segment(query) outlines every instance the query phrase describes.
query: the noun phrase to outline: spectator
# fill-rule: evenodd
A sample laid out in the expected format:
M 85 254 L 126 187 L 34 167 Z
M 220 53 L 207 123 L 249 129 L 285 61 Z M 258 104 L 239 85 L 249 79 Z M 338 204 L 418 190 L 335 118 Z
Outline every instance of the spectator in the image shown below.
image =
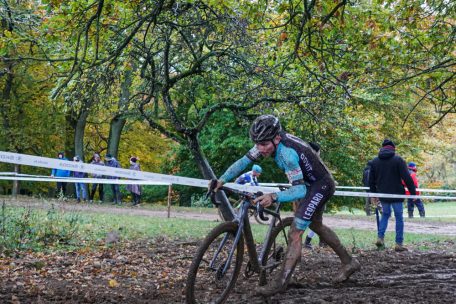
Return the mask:
M 121 205 L 120 189 L 119 184 L 110 184 L 113 196 L 113 203 Z M 109 167 L 118 168 L 120 168 L 119 162 L 110 154 L 108 152 L 105 157 L 105 165 Z M 108 179 L 120 179 L 117 177 L 111 176 L 107 176 Z
M 86 184 L 84 183 L 75 183 L 76 198 L 78 203 L 82 202 L 81 201 L 81 197 L 86 203 L 87 199 L 87 191 Z M 73 171 L 72 174 L 74 178 L 85 178 L 86 176 L 87 175 L 83 172 Z M 77 162 L 81 162 L 80 158 L 79 156 L 75 156 L 73 159 L 73 161 Z M 82 196 L 81 194 L 82 192 Z
M 412 199 L 408 198 L 407 201 L 408 216 L 409 218 L 413 218 L 414 206 L 415 204 L 419 212 L 420 217 L 424 218 L 425 216 L 425 211 L 424 206 L 421 200 L 422 199 Z M 413 162 L 409 162 L 408 165 L 409 172 L 412 179 L 416 188 L 419 188 L 419 183 L 416 174 L 417 168 L 415 163 Z M 407 187 L 405 190 L 407 195 L 410 195 L 410 192 Z M 416 191 L 416 195 L 418 195 L 421 193 L 418 191 Z M 404 182 L 403 181 L 403 185 L 406 186 Z
M 377 157 L 373 159 L 369 179 L 370 191 L 376 193 L 383 193 L 404 195 L 405 191 L 401 181 L 404 180 L 411 194 L 415 195 L 415 187 L 412 179 L 407 169 L 406 163 L 400 156 L 395 153 L 395 145 L 390 139 L 385 139 L 379 152 Z M 383 210 L 378 231 L 378 238 L 376 244 L 378 248 L 384 248 L 384 238 L 388 223 L 388 220 L 391 215 L 391 207 L 393 208 L 396 220 L 396 242 L 395 251 L 404 251 L 408 250 L 403 245 L 403 233 L 404 229 L 403 214 L 403 199 L 393 198 L 380 198 Z
M 132 194 L 133 200 L 133 206 L 136 206 L 140 204 L 141 193 L 141 189 L 140 185 L 134 184 L 128 184 L 126 188 Z M 132 170 L 141 171 L 140 166 L 136 157 L 131 157 L 130 160 L 130 168 L 128 169 Z
M 368 187 L 369 187 L 369 178 L 372 162 L 372 160 L 368 160 L 367 164 L 363 171 L 363 175 L 362 182 L 363 186 Z M 373 201 L 372 198 L 366 197 L 365 200 L 365 211 L 367 216 L 369 216 L 372 214 L 371 211 Z
M 262 168 L 258 165 L 252 165 L 252 170 L 239 176 L 235 181 L 238 184 L 249 184 L 253 186 L 258 186 L 258 178 L 261 174 L 262 172 Z
M 52 177 L 63 178 L 67 178 L 69 177 L 71 172 L 69 170 L 57 169 L 52 169 L 51 176 Z M 57 182 L 57 191 L 56 193 L 57 197 L 65 197 L 66 195 L 66 182 Z M 65 157 L 64 152 L 59 152 L 58 155 L 58 159 L 64 160 L 68 161 L 69 160 Z
M 94 197 L 97 189 L 98 187 L 99 199 L 101 203 L 103 200 L 103 184 L 99 184 L 95 183 L 91 185 L 90 198 L 90 202 L 93 202 Z M 100 156 L 98 153 L 94 153 L 92 159 L 90 163 L 94 165 L 98 165 L 103 166 L 105 165 Z M 100 174 L 92 174 L 93 178 L 101 178 L 104 177 Z

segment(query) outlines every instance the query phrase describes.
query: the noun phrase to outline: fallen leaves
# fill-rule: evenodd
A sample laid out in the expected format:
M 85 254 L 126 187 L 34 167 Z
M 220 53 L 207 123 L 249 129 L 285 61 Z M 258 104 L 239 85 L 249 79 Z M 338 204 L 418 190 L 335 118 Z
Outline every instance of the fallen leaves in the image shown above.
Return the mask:
M 76 251 L 41 253 L 25 252 L 15 257 L 0 257 L 0 280 L 1 284 L 0 303 L 9 302 L 19 303 L 26 302 L 38 297 L 44 302 L 52 301 L 61 302 L 83 302 L 96 303 L 100 301 L 111 302 L 124 302 L 123 298 L 128 296 L 129 301 L 134 302 L 133 298 L 147 300 L 155 297 L 159 294 L 168 293 L 172 296 L 180 295 L 183 288 L 188 268 L 191 262 L 190 258 L 180 259 L 179 257 L 192 255 L 196 248 L 194 245 L 178 244 L 167 239 L 161 238 L 154 241 L 141 241 L 131 242 L 124 240 L 120 243 L 108 246 L 101 246 L 97 248 L 82 248 Z

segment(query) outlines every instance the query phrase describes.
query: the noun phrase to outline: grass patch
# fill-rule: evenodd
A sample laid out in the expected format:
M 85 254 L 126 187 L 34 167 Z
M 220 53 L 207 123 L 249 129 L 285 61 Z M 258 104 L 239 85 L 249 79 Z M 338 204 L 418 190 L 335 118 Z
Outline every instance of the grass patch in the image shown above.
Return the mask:
M 27 250 L 37 251 L 56 250 L 67 250 L 82 247 L 103 245 L 107 232 L 117 231 L 122 239 L 135 240 L 148 238 L 163 237 L 181 240 L 191 240 L 204 238 L 211 229 L 220 223 L 215 221 L 153 217 L 68 211 L 51 207 L 46 210 L 3 205 L 0 214 L 0 253 L 10 253 Z M 336 232 L 345 246 L 355 249 L 373 249 L 376 238 L 376 232 L 356 229 L 336 229 Z M 450 241 L 452 237 L 428 234 L 415 234 L 406 232 L 404 244 L 412 244 L 422 250 L 434 248 L 434 244 Z M 252 225 L 252 230 L 257 244 L 262 242 L 267 230 L 267 226 L 261 225 Z M 394 246 L 394 232 L 387 232 L 385 239 L 387 248 Z M 318 235 L 313 243 L 318 244 Z M 182 208 L 179 212 L 186 210 Z

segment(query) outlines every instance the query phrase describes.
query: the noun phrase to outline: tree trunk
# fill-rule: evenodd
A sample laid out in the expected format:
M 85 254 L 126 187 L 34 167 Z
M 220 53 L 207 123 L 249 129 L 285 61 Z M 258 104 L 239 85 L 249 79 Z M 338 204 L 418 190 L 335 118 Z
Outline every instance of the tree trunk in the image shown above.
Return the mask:
M 205 179 L 213 179 L 217 178 L 214 173 L 206 158 L 204 154 L 200 148 L 199 142 L 196 135 L 193 137 L 188 137 L 188 146 L 197 164 Z M 225 221 L 230 221 L 234 219 L 234 211 L 226 195 L 223 191 L 218 191 L 216 195 L 216 201 L 220 203 L 220 210 Z
M 118 152 L 121 135 L 124 125 L 125 127 L 126 119 L 121 116 L 122 115 L 118 115 L 112 119 L 110 125 L 110 129 L 108 141 L 108 150 L 107 148 L 108 153 L 112 155 L 113 157 L 118 158 Z
M 126 124 L 126 120 L 123 116 L 124 108 L 128 105 L 130 97 L 130 89 L 132 82 L 132 76 L 133 70 L 136 70 L 134 65 L 133 68 L 126 71 L 124 80 L 121 84 L 121 90 L 118 105 L 119 111 L 117 115 L 111 120 L 110 125 L 110 129 L 108 141 L 108 148 L 107 150 L 113 157 L 118 158 L 118 152 L 121 135 L 123 128 Z
M 77 120 L 75 128 L 74 141 L 75 156 L 76 155 L 77 155 L 82 159 L 80 160 L 84 161 L 84 136 L 85 128 L 87 120 L 89 113 L 88 111 L 82 110 Z
M 20 190 L 20 184 L 18 180 L 14 180 L 16 181 L 13 181 L 12 194 L 13 199 L 17 199 L 17 195 L 19 194 Z M 16 164 L 14 166 L 14 172 L 18 174 L 20 173 L 20 165 Z
M 65 156 L 69 159 L 71 158 L 70 157 L 74 155 L 75 147 L 75 132 L 77 124 L 77 120 L 73 117 L 75 116 L 73 111 L 68 112 L 70 113 L 66 113 L 65 119 L 66 121 L 64 138 L 65 138 L 64 148 Z M 58 151 L 57 150 L 56 155 Z

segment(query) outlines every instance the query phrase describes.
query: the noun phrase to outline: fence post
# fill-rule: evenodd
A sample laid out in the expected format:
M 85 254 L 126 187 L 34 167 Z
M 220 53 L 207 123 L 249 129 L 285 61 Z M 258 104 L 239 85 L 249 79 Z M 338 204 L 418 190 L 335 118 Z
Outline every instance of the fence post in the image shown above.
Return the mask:
M 167 209 L 167 218 L 170 218 L 170 214 L 171 202 L 171 196 L 172 188 L 172 184 L 169 184 L 168 190 L 168 194 Z

